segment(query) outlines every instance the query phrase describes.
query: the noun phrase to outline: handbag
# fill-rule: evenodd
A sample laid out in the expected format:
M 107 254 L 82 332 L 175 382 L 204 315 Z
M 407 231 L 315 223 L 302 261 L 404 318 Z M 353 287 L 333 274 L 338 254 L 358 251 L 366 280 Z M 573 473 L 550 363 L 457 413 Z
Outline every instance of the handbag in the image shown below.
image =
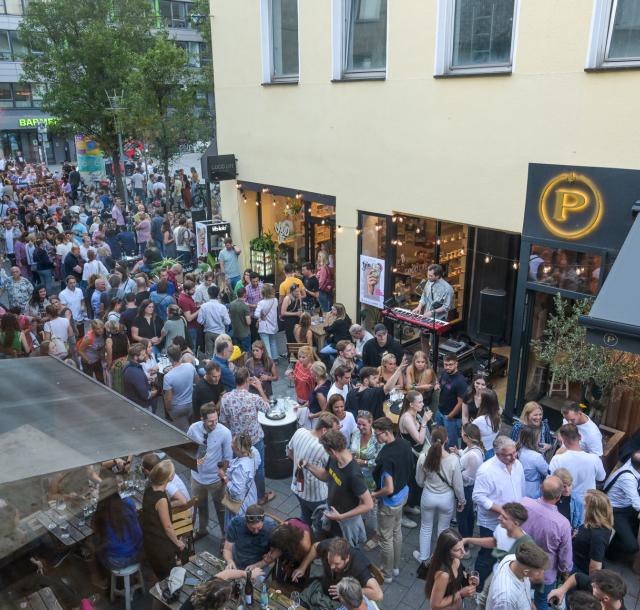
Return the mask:
M 254 473 L 250 476 L 249 481 L 246 492 L 242 500 L 236 500 L 229 494 L 228 487 L 225 487 L 224 493 L 221 502 L 232 514 L 237 515 L 239 512 L 251 489 L 251 481 L 255 476 L 255 458 L 254 461 Z

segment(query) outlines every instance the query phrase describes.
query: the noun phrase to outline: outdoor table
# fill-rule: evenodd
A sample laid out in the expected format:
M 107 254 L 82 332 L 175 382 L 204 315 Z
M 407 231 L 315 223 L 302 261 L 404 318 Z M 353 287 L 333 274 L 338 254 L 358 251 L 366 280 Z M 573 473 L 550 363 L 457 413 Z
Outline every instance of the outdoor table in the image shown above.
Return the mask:
M 62 606 L 58 601 L 54 593 L 51 588 L 45 587 L 19 600 L 16 607 L 21 610 L 63 610 Z
M 284 410 L 285 416 L 280 419 L 269 419 L 265 413 L 258 412 L 258 420 L 262 427 L 264 434 L 265 462 L 265 473 L 268 478 L 281 479 L 292 475 L 292 464 L 287 455 L 287 445 L 297 428 L 297 412 L 293 409 L 299 405 L 292 398 L 278 398 L 275 403 Z
M 66 546 L 73 546 L 81 542 L 93 534 L 93 531 L 86 518 L 80 518 L 74 514 L 66 506 L 62 508 L 57 507 L 39 511 L 34 514 L 35 518 L 59 541 Z
M 194 555 L 184 567 L 186 571 L 185 581 L 191 579 L 197 580 L 199 584 L 212 578 L 225 568 L 225 562 L 217 558 L 207 551 Z M 196 586 L 192 584 L 184 584 L 181 589 L 177 600 L 168 604 L 162 597 L 162 592 L 167 588 L 166 579 L 154 585 L 150 590 L 150 594 L 168 608 L 172 610 L 179 610 L 192 593 Z M 269 587 L 269 610 L 289 610 L 292 606 L 291 600 L 276 589 Z M 243 588 L 242 586 L 239 600 L 230 600 L 225 607 L 229 610 L 236 610 L 243 604 Z M 258 582 L 254 582 L 254 601 L 253 608 L 259 607 L 259 597 L 261 586 Z
M 383 403 L 383 409 L 384 415 L 390 419 L 393 424 L 397 425 L 399 421 L 399 416 L 404 397 L 404 392 L 398 388 L 391 391 L 389 399 L 385 400 Z
M 326 334 L 324 326 L 324 317 L 314 316 L 312 319 L 311 329 L 313 336 L 315 340 L 318 351 L 322 349 L 325 345 Z

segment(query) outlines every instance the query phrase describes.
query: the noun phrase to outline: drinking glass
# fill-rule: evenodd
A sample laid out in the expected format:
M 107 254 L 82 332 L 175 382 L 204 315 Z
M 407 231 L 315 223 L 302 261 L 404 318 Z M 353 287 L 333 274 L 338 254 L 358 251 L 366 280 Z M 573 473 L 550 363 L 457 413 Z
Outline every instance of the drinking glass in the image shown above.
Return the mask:
M 470 585 L 475 585 L 477 588 L 480 582 L 479 571 L 469 571 L 468 574 L 468 580 Z M 476 592 L 473 597 L 476 604 L 477 604 L 480 592 L 476 588 Z
M 289 596 L 289 597 L 291 601 L 291 605 L 288 610 L 297 610 L 300 604 L 301 599 L 300 597 L 300 593 L 296 591 L 293 591 Z

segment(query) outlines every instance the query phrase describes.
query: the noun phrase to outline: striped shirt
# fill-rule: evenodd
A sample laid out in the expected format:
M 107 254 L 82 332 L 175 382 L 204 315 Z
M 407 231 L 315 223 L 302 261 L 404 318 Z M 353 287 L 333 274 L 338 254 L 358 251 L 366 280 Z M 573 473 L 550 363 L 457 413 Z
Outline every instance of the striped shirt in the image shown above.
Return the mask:
M 302 499 L 311 502 L 317 502 L 326 500 L 328 495 L 328 488 L 326 483 L 319 480 L 308 470 L 304 468 L 304 489 L 302 493 L 296 492 L 295 472 L 300 461 L 304 460 L 318 467 L 325 467 L 328 461 L 328 456 L 324 449 L 312 432 L 304 428 L 300 428 L 295 433 L 289 442 L 288 447 L 293 453 L 293 475 L 291 489 Z
M 510 565 L 515 559 L 515 555 L 511 554 L 503 558 L 494 574 L 489 590 L 485 610 L 528 610 L 531 606 L 531 587 L 529 579 L 520 580 L 511 570 Z

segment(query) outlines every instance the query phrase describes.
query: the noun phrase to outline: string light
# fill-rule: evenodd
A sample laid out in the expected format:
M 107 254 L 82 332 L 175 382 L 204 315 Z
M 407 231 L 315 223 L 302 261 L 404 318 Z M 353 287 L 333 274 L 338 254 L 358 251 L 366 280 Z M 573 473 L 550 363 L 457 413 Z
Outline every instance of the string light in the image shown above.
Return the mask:
M 269 193 L 270 191 L 271 190 L 267 187 L 263 187 L 265 188 L 262 188 L 262 192 L 265 193 Z
M 299 200 L 303 198 L 303 194 L 299 192 L 297 194 L 296 192 L 295 198 Z
M 340 225 L 338 225 L 337 230 L 338 233 L 342 233 L 343 231 L 343 227 Z
M 514 261 L 512 264 L 513 269 L 517 270 L 519 266 L 517 261 Z
M 255 204 L 258 208 L 260 205 L 260 201 L 258 200 L 256 200 Z
M 397 218 L 395 215 L 391 217 L 392 222 L 395 223 L 396 223 L 397 219 Z
M 484 262 L 487 264 L 491 262 L 491 257 L 488 255 L 486 255 L 484 259 Z
M 237 183 L 235 188 L 240 190 L 244 187 L 243 186 L 241 183 Z

